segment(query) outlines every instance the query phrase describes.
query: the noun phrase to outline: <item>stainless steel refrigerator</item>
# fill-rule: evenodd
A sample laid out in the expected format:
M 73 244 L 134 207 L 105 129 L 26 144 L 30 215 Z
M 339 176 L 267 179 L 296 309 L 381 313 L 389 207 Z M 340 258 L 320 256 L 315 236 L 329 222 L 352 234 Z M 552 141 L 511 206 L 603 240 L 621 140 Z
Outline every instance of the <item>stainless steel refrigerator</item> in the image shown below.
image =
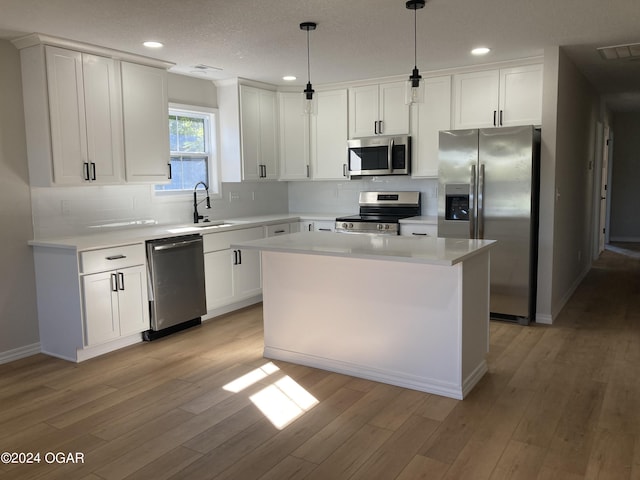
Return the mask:
M 526 324 L 535 319 L 537 269 L 539 168 L 540 131 L 531 126 L 464 130 L 441 131 L 439 137 L 438 236 L 443 237 L 492 239 L 498 241 L 490 255 L 490 309 L 491 317 Z

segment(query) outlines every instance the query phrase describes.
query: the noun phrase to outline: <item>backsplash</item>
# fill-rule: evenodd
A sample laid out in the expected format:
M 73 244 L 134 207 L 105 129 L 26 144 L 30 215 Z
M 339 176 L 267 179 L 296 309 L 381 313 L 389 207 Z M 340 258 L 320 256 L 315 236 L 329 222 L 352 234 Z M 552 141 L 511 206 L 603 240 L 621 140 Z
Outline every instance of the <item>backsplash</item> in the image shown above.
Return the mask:
M 398 177 L 386 176 L 384 177 L 365 177 L 361 179 L 335 182 L 289 182 L 289 212 L 320 213 L 353 214 L 358 213 L 358 195 L 360 191 L 421 191 L 421 207 L 422 215 L 437 215 L 437 179 L 412 179 L 408 177 Z
M 104 228 L 125 228 L 144 223 L 170 224 L 192 223 L 193 200 L 192 193 L 179 198 L 167 196 L 156 195 L 152 186 L 144 185 L 119 185 L 115 186 L 102 186 L 43 188 L 31 188 L 34 231 L 34 238 L 60 237 L 94 233 Z M 287 195 L 287 184 L 283 182 L 252 182 L 248 183 L 223 183 L 221 198 L 212 198 L 212 209 L 206 210 L 203 203 L 199 205 L 199 213 L 208 215 L 211 220 L 223 220 L 229 218 L 287 212 L 288 208 Z M 204 198 L 204 191 L 198 190 L 199 198 Z
M 34 230 L 34 239 L 60 237 L 95 233 L 107 228 L 127 228 L 144 223 L 169 224 L 191 223 L 193 210 L 191 193 L 179 198 L 157 195 L 151 185 L 118 185 L 114 186 L 98 186 L 47 188 L 31 187 Z M 437 215 L 437 179 L 413 179 L 406 177 L 366 177 L 359 180 L 328 182 L 265 182 L 223 183 L 221 198 L 212 198 L 212 210 L 206 210 L 203 202 L 199 207 L 199 213 L 208 215 L 211 220 L 221 220 L 238 217 L 284 213 L 289 212 L 351 214 L 358 213 L 358 195 L 360 191 L 373 190 L 389 191 L 394 190 L 414 190 L 422 192 L 422 215 Z M 204 198 L 203 190 L 198 191 L 199 198 Z

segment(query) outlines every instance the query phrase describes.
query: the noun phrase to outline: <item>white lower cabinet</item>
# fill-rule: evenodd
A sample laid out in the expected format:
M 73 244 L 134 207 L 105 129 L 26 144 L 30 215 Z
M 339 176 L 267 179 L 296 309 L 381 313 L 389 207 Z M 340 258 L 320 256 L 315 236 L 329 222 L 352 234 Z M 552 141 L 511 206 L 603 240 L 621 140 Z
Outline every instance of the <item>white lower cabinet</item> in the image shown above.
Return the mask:
M 261 278 L 260 257 L 258 251 L 248 250 L 231 249 L 230 244 L 264 238 L 264 227 L 253 227 L 246 229 L 208 234 L 204 235 L 204 248 L 206 299 L 208 311 L 216 310 L 261 294 Z
M 149 328 L 148 300 L 145 267 L 141 265 L 133 267 L 82 276 L 82 284 L 85 327 L 85 342 L 87 346 L 91 346 L 106 342 L 120 337 L 141 332 Z
M 145 242 L 77 252 L 75 248 L 63 248 L 39 245 L 33 247 L 36 276 L 40 346 L 42 353 L 75 362 L 80 362 L 142 341 L 141 332 L 150 329 L 147 282 Z
M 280 224 L 267 225 L 263 228 L 265 228 L 265 237 L 269 237 L 288 234 L 291 233 L 290 223 L 282 223 Z
M 306 231 L 310 232 L 314 231 L 333 232 L 335 231 L 335 221 L 325 220 L 304 220 L 299 222 L 300 231 Z
M 437 224 L 413 223 L 400 223 L 400 235 L 405 236 L 416 236 L 433 237 L 437 237 Z

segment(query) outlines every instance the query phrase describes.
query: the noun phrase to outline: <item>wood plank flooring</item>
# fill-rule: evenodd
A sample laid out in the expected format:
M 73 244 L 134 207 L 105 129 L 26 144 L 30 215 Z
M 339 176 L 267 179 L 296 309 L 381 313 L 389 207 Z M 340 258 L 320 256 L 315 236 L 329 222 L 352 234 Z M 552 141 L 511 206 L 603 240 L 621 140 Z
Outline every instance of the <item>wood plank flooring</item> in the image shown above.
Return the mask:
M 230 479 L 234 480 L 447 479 L 640 479 L 640 260 L 605 251 L 552 326 L 492 323 L 489 371 L 466 400 L 460 401 L 291 364 L 263 359 L 260 305 L 208 322 L 204 325 L 155 342 L 140 344 L 78 365 L 41 355 L 0 366 L 0 452 L 40 452 L 41 463 L 24 465 L 0 463 L 0 479 L 109 479 Z M 279 430 L 255 403 L 266 395 L 281 416 L 295 408 L 301 415 Z M 45 463 L 45 452 L 83 453 L 85 463 Z M 244 388 L 229 389 L 231 381 L 246 379 Z

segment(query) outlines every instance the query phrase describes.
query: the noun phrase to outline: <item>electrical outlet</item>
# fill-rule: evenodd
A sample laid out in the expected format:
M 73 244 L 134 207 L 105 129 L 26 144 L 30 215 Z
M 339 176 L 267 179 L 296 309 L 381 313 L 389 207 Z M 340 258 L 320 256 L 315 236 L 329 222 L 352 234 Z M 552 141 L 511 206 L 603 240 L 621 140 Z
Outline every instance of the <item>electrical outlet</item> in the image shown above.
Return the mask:
M 229 192 L 229 199 L 230 203 L 232 201 L 239 200 L 240 198 L 240 194 L 237 192 Z

